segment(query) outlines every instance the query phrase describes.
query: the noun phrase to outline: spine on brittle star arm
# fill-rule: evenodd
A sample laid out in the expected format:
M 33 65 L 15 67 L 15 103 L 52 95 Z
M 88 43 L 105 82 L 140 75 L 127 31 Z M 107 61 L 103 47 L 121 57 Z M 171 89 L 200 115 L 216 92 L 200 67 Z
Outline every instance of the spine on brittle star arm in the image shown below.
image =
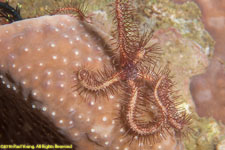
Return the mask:
M 78 73 L 78 79 L 81 85 L 88 90 L 93 91 L 105 90 L 106 88 L 110 86 L 116 82 L 118 82 L 120 80 L 119 73 L 114 74 L 112 77 L 104 81 L 100 82 L 94 79 L 91 76 L 88 72 L 89 71 L 84 70 L 80 70 Z
M 133 131 L 134 132 L 139 135 L 152 135 L 160 130 L 163 124 L 163 119 L 157 123 L 153 124 L 149 124 L 146 126 L 142 126 L 137 123 L 135 119 L 135 113 L 138 113 L 134 111 L 137 105 L 137 103 L 136 105 L 138 98 L 138 89 L 133 81 L 129 81 L 130 87 L 131 85 L 132 93 L 131 98 L 128 104 L 128 112 L 126 116 L 127 118 L 128 123 L 130 127 Z

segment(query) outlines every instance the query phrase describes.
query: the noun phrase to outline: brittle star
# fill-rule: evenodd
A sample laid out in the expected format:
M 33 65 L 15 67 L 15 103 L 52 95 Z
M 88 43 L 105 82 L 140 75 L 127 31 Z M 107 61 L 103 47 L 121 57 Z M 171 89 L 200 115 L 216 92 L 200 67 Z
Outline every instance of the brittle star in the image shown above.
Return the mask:
M 126 130 L 125 135 L 131 135 L 131 141 L 136 138 L 143 142 L 157 142 L 164 138 L 166 133 L 172 134 L 170 128 L 174 129 L 175 133 L 179 135 L 188 133 L 182 133 L 184 128 L 190 123 L 190 117 L 183 111 L 178 110 L 176 107 L 177 105 L 174 99 L 172 88 L 173 84 L 169 75 L 170 70 L 166 67 L 157 72 L 155 69 L 157 59 L 160 54 L 160 49 L 157 44 L 152 44 L 151 46 L 147 46 L 152 37 L 152 33 L 148 33 L 140 34 L 136 23 L 133 23 L 132 18 L 134 10 L 129 1 L 115 0 L 115 10 L 114 22 L 116 26 L 114 33 L 116 37 L 114 40 L 116 44 L 114 51 L 115 55 L 112 60 L 114 66 L 110 68 L 105 68 L 104 71 L 92 72 L 85 68 L 85 67 L 76 72 L 77 78 L 78 79 L 75 86 L 77 91 L 79 91 L 81 95 L 98 97 L 102 95 L 106 96 L 110 93 L 118 93 L 123 91 L 124 98 L 122 107 L 120 113 L 120 119 Z M 147 120 L 144 114 L 149 115 Z M 147 108 L 151 107 L 155 109 Z

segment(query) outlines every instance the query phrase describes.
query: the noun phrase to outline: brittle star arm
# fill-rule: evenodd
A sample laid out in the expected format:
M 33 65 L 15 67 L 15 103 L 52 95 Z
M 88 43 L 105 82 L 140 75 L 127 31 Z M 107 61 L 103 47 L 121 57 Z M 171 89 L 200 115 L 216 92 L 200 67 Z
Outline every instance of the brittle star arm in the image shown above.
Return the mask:
M 118 43 L 120 54 L 120 63 L 124 63 L 123 62 L 128 56 L 127 52 L 126 51 L 126 34 L 127 34 L 125 30 L 124 23 L 125 25 L 124 18 L 123 9 L 121 5 L 121 0 L 116 0 L 115 4 L 116 6 L 115 11 L 116 9 L 116 15 L 115 17 L 117 24 L 118 39 Z
M 162 82 L 163 79 L 165 79 L 165 76 L 162 76 L 158 81 L 155 87 L 154 93 L 155 99 L 158 105 L 161 109 L 162 112 L 167 116 L 167 120 L 170 125 L 174 128 L 178 130 L 181 130 L 183 128 L 183 124 L 178 122 L 178 120 L 177 119 L 173 119 L 175 118 L 170 114 L 167 112 L 167 110 L 160 100 L 158 92 L 159 91 L 159 87 Z M 183 119 L 185 119 L 184 117 Z
M 120 81 L 120 72 L 114 73 L 110 78 L 109 76 L 106 80 L 100 81 L 99 81 L 92 75 L 86 70 L 82 69 L 83 70 L 78 71 L 78 81 L 81 86 L 87 90 L 95 92 L 100 91 L 104 91 L 108 89 L 106 88 L 109 88 L 114 84 L 119 81 Z M 101 76 L 101 74 L 98 75 Z
M 134 81 L 128 81 L 130 88 L 131 86 L 131 91 L 132 91 L 130 99 L 127 106 L 128 110 L 127 115 L 126 115 L 128 123 L 130 127 L 133 131 L 139 135 L 152 135 L 159 131 L 163 125 L 164 121 L 164 119 L 162 119 L 158 122 L 153 124 L 149 124 L 148 126 L 142 126 L 137 123 L 135 119 L 135 115 L 137 112 L 135 110 L 136 106 L 137 108 L 138 92 L 138 86 L 137 88 Z

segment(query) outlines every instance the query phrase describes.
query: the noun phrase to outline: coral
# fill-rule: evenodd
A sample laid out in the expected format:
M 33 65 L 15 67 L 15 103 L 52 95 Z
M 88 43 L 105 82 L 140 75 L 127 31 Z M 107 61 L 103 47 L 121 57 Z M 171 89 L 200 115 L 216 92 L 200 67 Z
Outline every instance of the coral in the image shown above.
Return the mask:
M 214 1 L 208 1 L 206 2 L 201 0 L 197 0 L 198 3 L 201 9 L 203 14 L 202 18 L 204 21 L 206 28 L 212 36 L 216 42 L 215 45 L 215 50 L 214 57 L 211 59 L 210 64 L 206 71 L 203 74 L 193 77 L 191 84 L 191 90 L 193 97 L 193 99 L 196 104 L 196 110 L 201 117 L 209 117 L 213 116 L 217 121 L 222 121 L 225 125 L 225 110 L 224 112 L 225 106 L 224 100 L 225 92 L 225 73 L 224 68 L 225 52 L 224 54 L 225 45 L 224 41 L 225 37 L 225 32 L 224 30 L 225 26 L 224 22 L 225 18 L 224 7 L 224 1 L 220 1 L 219 3 L 214 3 Z
M 171 27 L 176 28 L 179 33 L 183 36 L 190 39 L 195 40 L 198 45 L 202 47 L 202 51 L 208 56 L 212 56 L 214 48 L 214 42 L 212 38 L 209 34 L 204 28 L 204 24 L 201 21 L 201 12 L 197 5 L 194 2 L 190 1 L 185 2 L 187 3 L 180 4 L 176 4 L 168 0 L 158 0 L 157 2 L 154 0 L 149 0 L 151 1 L 146 0 L 146 1 L 141 2 L 140 6 L 141 10 L 140 11 L 147 17 L 142 17 L 141 16 L 142 20 L 146 20 L 148 21 L 142 21 L 142 24 L 149 26 L 154 29 L 159 29 Z

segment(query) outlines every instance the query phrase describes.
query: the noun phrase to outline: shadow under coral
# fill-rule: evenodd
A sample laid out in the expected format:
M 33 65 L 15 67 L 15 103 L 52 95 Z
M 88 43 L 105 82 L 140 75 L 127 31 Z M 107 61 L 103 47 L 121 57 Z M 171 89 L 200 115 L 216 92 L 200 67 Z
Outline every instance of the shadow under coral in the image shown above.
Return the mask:
M 54 125 L 51 120 L 45 116 L 37 109 L 32 108 L 32 102 L 34 101 L 30 96 L 26 101 L 22 97 L 22 93 L 15 92 L 8 84 L 8 87 L 2 79 L 0 81 L 0 120 L 0 144 L 48 144 L 52 145 L 56 144 L 61 145 L 72 145 L 72 149 L 76 149 L 76 147 L 70 139 L 63 134 L 63 132 Z

